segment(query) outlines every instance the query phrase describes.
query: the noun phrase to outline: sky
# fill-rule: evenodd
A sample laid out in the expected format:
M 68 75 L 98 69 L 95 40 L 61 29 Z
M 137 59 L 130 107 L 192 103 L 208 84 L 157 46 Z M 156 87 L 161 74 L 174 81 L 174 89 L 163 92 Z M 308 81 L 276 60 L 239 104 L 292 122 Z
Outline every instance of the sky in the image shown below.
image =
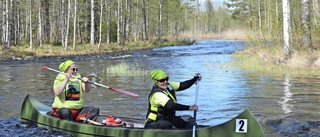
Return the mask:
M 217 7 L 221 5 L 221 3 L 222 5 L 224 1 L 228 1 L 226 0 L 211 0 L 213 4 L 214 7 Z M 207 0 L 199 0 L 201 4 L 201 6 L 205 6 L 204 5 L 206 1 Z
M 227 0 L 211 0 L 211 2 L 212 2 L 214 7 L 218 7 L 223 4 L 224 1 L 229 1 Z M 206 0 L 199 0 L 202 8 L 203 6 L 204 8 Z
M 216 3 L 221 4 L 222 4 L 224 0 L 210 0 L 213 2 L 211 3 L 218 4 Z M 200 0 L 200 3 L 205 4 L 203 3 L 207 0 Z

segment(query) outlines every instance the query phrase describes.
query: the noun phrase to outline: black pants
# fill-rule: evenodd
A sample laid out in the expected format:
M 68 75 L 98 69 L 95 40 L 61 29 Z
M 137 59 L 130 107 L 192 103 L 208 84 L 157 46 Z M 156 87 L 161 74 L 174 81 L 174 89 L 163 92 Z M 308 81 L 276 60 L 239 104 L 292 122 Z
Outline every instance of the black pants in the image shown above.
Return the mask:
M 196 124 L 194 120 L 191 116 L 165 116 L 156 121 L 150 120 L 147 121 L 145 125 L 145 128 L 158 129 L 176 129 L 174 128 L 183 129 L 190 129 Z
M 63 119 L 79 121 L 81 121 L 80 118 L 82 117 L 86 117 L 88 119 L 95 120 L 99 113 L 100 109 L 97 107 L 90 106 L 86 106 L 79 110 L 73 110 L 65 108 L 57 109 L 56 108 L 53 114 L 53 115 Z

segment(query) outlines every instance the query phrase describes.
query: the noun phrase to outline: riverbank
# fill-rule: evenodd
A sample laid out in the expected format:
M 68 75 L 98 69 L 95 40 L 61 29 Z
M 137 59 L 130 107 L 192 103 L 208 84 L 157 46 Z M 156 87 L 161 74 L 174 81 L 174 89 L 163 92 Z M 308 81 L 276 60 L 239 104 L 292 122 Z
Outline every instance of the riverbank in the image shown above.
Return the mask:
M 31 49 L 30 49 L 29 45 L 19 46 L 13 46 L 9 48 L 11 49 L 2 48 L 0 51 L 0 58 L 3 59 L 20 59 L 34 57 L 41 57 L 62 56 L 83 55 L 87 55 L 107 53 L 124 51 L 133 50 L 146 49 L 160 47 L 164 46 L 183 45 L 189 45 L 195 42 L 195 40 L 185 39 L 172 39 L 174 40 L 167 39 L 163 39 L 161 40 L 149 41 L 145 42 L 141 41 L 133 43 L 127 43 L 124 45 L 120 45 L 116 43 L 106 44 L 107 43 L 102 43 L 99 48 L 97 44 L 96 44 L 92 46 L 89 44 L 77 44 L 74 48 L 72 44 L 68 45 L 66 49 L 60 45 L 49 45 L 47 44 L 40 47 L 35 47 Z
M 99 48 L 97 43 L 93 47 L 89 44 L 85 44 L 77 43 L 74 48 L 72 43 L 69 43 L 66 50 L 62 45 L 47 44 L 40 46 L 34 46 L 31 50 L 29 45 L 17 46 L 11 46 L 10 49 L 0 48 L 0 59 L 13 58 L 17 59 L 21 58 L 39 57 L 62 56 L 76 55 L 97 54 L 116 52 L 132 50 L 147 49 L 166 46 L 181 45 L 189 45 L 193 44 L 196 40 L 207 39 L 226 39 L 239 40 L 243 40 L 247 39 L 247 35 L 252 33 L 244 30 L 230 30 L 222 33 L 210 33 L 197 35 L 189 33 L 182 34 L 178 37 L 171 36 L 163 37 L 162 39 L 158 40 L 149 39 L 148 41 L 144 42 L 145 41 L 140 41 L 128 43 L 128 42 L 124 45 L 120 45 L 116 43 L 112 43 L 108 44 L 102 42 Z
M 232 65 L 249 72 L 258 72 L 262 75 L 284 76 L 284 75 L 292 77 L 316 77 L 320 76 L 320 51 L 309 52 L 293 49 L 292 59 L 284 59 L 284 51 L 281 44 L 275 45 L 262 45 L 266 39 L 262 40 L 254 37 L 258 36 L 255 32 L 243 30 L 230 30 L 220 34 L 210 34 L 194 35 L 186 33 L 176 38 L 167 37 L 160 40 L 150 40 L 146 42 L 140 41 L 133 43 L 127 43 L 124 45 L 120 45 L 116 43 L 106 44 L 107 43 L 102 43 L 99 48 L 97 44 L 93 46 L 86 44 L 76 44 L 75 49 L 70 42 L 67 49 L 66 49 L 60 45 L 44 45 L 41 47 L 37 47 L 30 49 L 29 45 L 12 47 L 9 49 L 0 48 L 0 59 L 18 60 L 47 57 L 83 55 L 88 55 L 108 53 L 132 50 L 147 49 L 166 46 L 181 45 L 192 45 L 196 40 L 207 39 L 222 39 L 243 40 L 255 46 L 247 46 L 246 50 L 239 51 L 233 54 L 234 61 L 227 65 Z
M 295 77 L 299 78 L 306 77 L 320 77 L 320 51 L 312 51 L 314 52 L 292 49 L 292 57 L 289 59 L 285 59 L 284 54 L 283 45 L 271 45 L 265 46 L 259 46 L 254 46 L 248 47 L 244 50 L 236 52 L 232 56 L 235 62 L 229 63 L 234 66 L 238 66 L 240 69 L 245 70 L 249 72 L 255 72 L 255 74 L 260 74 L 265 76 L 267 75 L 279 77 L 287 76 L 288 77 Z

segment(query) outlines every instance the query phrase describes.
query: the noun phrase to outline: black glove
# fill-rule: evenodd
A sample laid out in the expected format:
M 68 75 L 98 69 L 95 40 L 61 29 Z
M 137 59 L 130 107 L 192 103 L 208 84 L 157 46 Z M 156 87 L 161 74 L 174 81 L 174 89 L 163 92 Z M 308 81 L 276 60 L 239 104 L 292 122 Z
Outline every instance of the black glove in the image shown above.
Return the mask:
M 199 81 L 203 78 L 202 77 L 200 73 L 196 73 L 194 77 L 194 78 Z

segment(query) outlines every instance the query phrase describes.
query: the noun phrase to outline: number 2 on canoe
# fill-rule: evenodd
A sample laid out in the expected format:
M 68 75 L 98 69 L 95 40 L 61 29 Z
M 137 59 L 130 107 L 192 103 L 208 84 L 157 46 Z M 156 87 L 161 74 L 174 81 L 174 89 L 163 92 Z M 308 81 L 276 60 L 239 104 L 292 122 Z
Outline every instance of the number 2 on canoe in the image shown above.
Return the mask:
M 241 133 L 247 133 L 247 119 L 236 119 L 236 131 L 234 132 Z

